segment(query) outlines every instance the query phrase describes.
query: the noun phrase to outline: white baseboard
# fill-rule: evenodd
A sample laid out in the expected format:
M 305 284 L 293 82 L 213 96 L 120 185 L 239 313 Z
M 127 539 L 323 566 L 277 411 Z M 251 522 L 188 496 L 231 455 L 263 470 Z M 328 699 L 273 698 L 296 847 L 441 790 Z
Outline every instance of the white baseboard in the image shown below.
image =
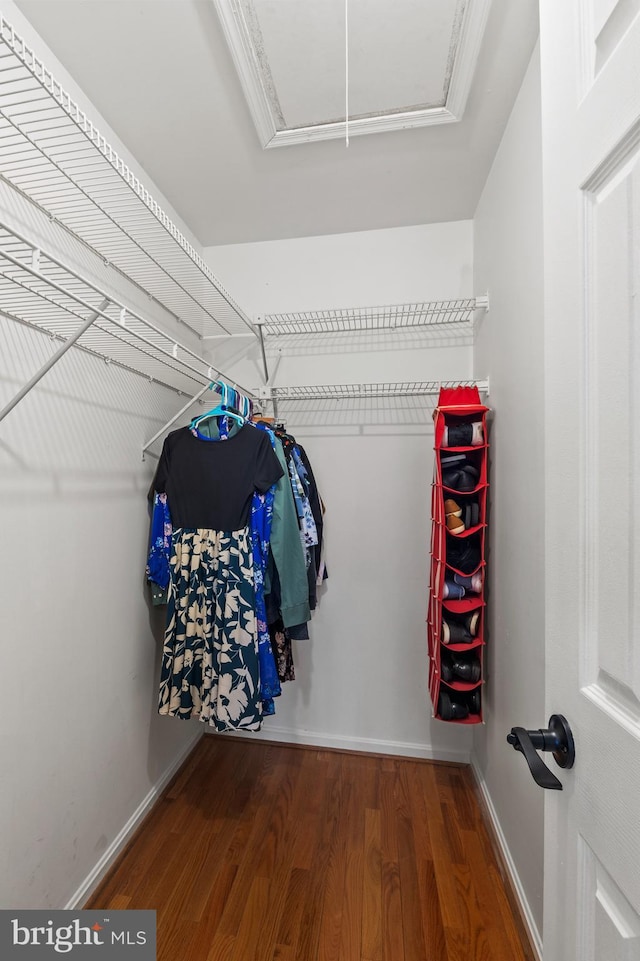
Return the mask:
M 320 748 L 330 748 L 343 750 L 445 761 L 468 764 L 470 760 L 470 751 L 465 749 L 440 749 L 426 743 L 416 743 L 364 738 L 356 738 L 326 733 L 295 730 L 266 724 L 260 733 L 238 732 L 218 735 L 225 738 L 236 737 L 255 740 L 259 739 L 291 744 L 307 745 Z M 207 736 L 216 733 L 207 731 Z
M 475 761 L 471 760 L 472 770 L 486 806 L 495 833 L 517 898 L 519 902 L 523 919 L 527 928 L 531 943 L 539 961 L 543 961 L 543 945 L 541 936 L 534 918 L 505 836 L 502 830 L 499 819 L 485 780 Z
M 157 781 L 91 871 L 65 906 L 65 910 L 74 910 L 82 907 L 103 878 L 132 835 L 156 801 L 168 783 L 193 749 L 196 743 L 202 736 L 203 731 L 198 731 Z

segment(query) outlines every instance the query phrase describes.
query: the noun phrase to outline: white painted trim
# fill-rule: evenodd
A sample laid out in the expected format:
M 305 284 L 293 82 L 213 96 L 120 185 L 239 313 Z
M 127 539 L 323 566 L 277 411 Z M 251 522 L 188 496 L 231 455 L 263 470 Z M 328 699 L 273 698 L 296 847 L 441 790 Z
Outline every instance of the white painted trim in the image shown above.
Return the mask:
M 430 108 L 356 119 L 349 119 L 349 136 L 383 133 L 398 130 L 455 122 L 461 119 L 445 107 Z M 333 139 L 344 139 L 346 132 L 346 125 L 344 121 L 276 131 L 268 142 L 263 142 L 264 148 L 270 148 Z
M 223 31 L 237 71 L 246 100 L 263 148 L 268 146 L 276 133 L 276 127 L 269 96 L 263 85 L 261 72 L 256 60 L 250 32 L 245 20 L 240 3 L 236 0 L 213 0 Z
M 485 780 L 474 758 L 471 758 L 471 767 L 484 801 L 504 859 L 513 887 L 521 908 L 521 912 L 528 932 L 533 949 L 539 961 L 543 961 L 543 942 L 516 867 Z
M 89 873 L 85 879 L 65 906 L 65 910 L 76 910 L 82 907 L 104 877 L 132 835 L 158 799 L 165 787 L 189 755 L 204 732 L 198 731 L 155 783 L 149 792 Z
M 469 0 L 463 23 L 446 102 L 446 108 L 455 120 L 460 120 L 464 113 L 469 93 L 472 87 L 473 79 L 491 5 L 491 0 Z
M 346 133 L 345 121 L 278 130 L 271 97 L 265 86 L 249 26 L 243 13 L 240 0 L 213 0 L 261 144 L 264 149 L 332 139 L 343 139 Z M 445 106 L 426 108 L 349 120 L 349 135 L 362 135 L 457 122 L 462 119 L 471 87 L 492 0 L 468 0 L 461 31 Z
M 438 749 L 429 744 L 393 741 L 365 738 L 357 738 L 318 732 L 302 731 L 269 725 L 268 720 L 260 733 L 235 732 L 216 736 L 257 740 L 269 740 L 283 743 L 377 754 L 395 755 L 400 757 L 421 758 L 466 764 L 470 762 L 470 750 Z M 207 730 L 207 735 L 216 733 Z

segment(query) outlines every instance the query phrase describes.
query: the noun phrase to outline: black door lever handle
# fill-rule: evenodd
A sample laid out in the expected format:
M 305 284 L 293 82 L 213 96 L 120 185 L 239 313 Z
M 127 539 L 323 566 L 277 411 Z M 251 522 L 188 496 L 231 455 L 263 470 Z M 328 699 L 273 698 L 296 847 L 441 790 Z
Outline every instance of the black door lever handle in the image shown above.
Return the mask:
M 544 789 L 562 790 L 562 783 L 549 769 L 536 751 L 551 751 L 557 763 L 564 768 L 572 768 L 575 758 L 575 748 L 572 733 L 568 723 L 562 715 L 551 715 L 548 729 L 528 730 L 521 727 L 513 727 L 506 740 L 517 750 L 524 754 L 535 782 Z

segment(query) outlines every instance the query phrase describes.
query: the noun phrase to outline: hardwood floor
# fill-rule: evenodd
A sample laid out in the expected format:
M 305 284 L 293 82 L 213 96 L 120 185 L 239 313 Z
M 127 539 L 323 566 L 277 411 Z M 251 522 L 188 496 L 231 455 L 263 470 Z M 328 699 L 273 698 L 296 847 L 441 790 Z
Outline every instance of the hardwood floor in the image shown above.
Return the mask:
M 477 801 L 471 773 L 463 766 L 295 747 L 207 735 L 201 741 L 86 907 L 97 908 L 149 908 L 157 911 L 159 961 L 533 961 L 531 950 L 510 904 Z

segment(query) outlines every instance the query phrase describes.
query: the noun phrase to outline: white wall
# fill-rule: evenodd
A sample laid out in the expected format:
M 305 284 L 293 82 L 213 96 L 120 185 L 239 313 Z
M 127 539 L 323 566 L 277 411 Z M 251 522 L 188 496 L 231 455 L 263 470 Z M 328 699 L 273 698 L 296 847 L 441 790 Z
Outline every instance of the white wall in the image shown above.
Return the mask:
M 205 248 L 204 256 L 233 296 L 242 297 L 242 302 L 250 316 L 279 312 L 415 302 L 432 299 L 448 299 L 458 295 L 452 291 L 471 289 L 473 267 L 471 258 L 472 226 L 470 221 L 453 222 L 266 242 Z
M 427 689 L 426 615 L 433 435 L 430 412 L 419 399 L 397 401 L 323 401 L 280 406 L 288 426 L 310 455 L 326 507 L 327 556 L 330 578 L 311 626 L 312 640 L 295 644 L 296 682 L 285 685 L 275 718 L 265 721 L 263 736 L 341 747 L 467 760 L 471 741 L 470 729 L 432 721 Z M 472 295 L 472 231 L 470 221 L 427 226 L 206 249 L 208 262 L 227 288 L 254 315 L 284 311 L 405 303 Z M 469 378 L 473 356 L 470 337 L 447 334 L 381 333 L 269 339 L 269 360 L 278 384 L 320 384 Z M 248 357 L 238 360 L 234 373 L 250 387 L 261 383 L 259 357 L 252 347 Z M 218 359 L 225 356 L 224 348 L 217 348 Z
M 543 849 L 543 791 L 534 784 L 525 761 L 504 740 L 512 726 L 544 727 L 544 480 L 543 457 L 544 379 L 543 356 L 543 259 L 540 85 L 539 51 L 535 51 L 479 204 L 474 223 L 475 287 L 490 291 L 491 308 L 478 333 L 475 356 L 476 376 L 490 376 L 491 392 L 489 403 L 494 410 L 491 432 L 490 508 L 487 679 L 485 702 L 486 726 L 475 733 L 475 760 L 529 907 L 537 944 L 542 928 Z
M 4 548 L 0 555 L 0 634 L 5 668 L 0 763 L 5 774 L 0 795 L 0 906 L 65 907 L 142 803 L 184 751 L 198 730 L 155 715 L 163 617 L 148 607 L 144 573 L 148 528 L 146 493 L 155 461 L 141 462 L 141 446 L 179 406 L 175 393 L 73 349 L 0 425 L 0 519 Z M 0 406 L 58 346 L 46 337 L 0 316 Z
M 155 706 L 164 615 L 149 608 L 144 573 L 149 525 L 146 494 L 156 461 L 141 462 L 142 446 L 184 402 L 175 392 L 73 349 L 0 424 L 0 526 L 2 530 L 0 636 L 4 672 L 0 758 L 4 784 L 0 795 L 0 907 L 37 908 L 81 904 L 93 879 L 116 848 L 127 824 L 141 813 L 201 730 L 197 722 L 183 723 L 157 716 Z M 170 315 L 5 185 L 0 186 L 0 217 L 74 266 L 104 290 L 155 321 L 171 327 Z M 0 315 L 0 409 L 56 350 L 59 343 Z M 2 7 L 57 75 L 73 89 L 60 66 L 32 34 L 11 2 Z M 181 326 L 180 340 L 188 339 L 189 331 Z M 107 138 L 111 132 L 98 120 Z

